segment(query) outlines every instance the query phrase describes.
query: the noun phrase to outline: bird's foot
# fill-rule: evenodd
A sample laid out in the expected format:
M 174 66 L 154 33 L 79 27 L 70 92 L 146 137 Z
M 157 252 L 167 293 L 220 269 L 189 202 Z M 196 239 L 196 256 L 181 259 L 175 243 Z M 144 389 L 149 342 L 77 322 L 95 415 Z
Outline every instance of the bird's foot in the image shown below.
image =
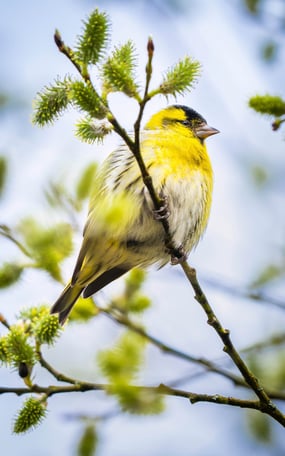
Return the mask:
M 157 210 L 153 210 L 153 215 L 154 219 L 158 221 L 169 218 L 170 214 L 168 203 L 168 197 L 161 192 L 159 196 L 162 202 L 162 206 L 158 209 Z
M 187 260 L 187 254 L 184 249 L 183 245 L 181 244 L 178 248 L 174 249 L 171 250 L 171 265 L 176 265 L 181 263 Z

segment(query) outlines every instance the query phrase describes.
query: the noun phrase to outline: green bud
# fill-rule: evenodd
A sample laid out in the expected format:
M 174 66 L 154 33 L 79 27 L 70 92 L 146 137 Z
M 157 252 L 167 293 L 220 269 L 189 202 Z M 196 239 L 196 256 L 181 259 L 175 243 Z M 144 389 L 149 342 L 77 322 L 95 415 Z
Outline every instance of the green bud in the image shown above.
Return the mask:
M 98 9 L 92 12 L 87 20 L 83 22 L 84 26 L 83 32 L 81 36 L 79 36 L 79 41 L 77 47 L 77 56 L 79 60 L 85 64 L 97 64 L 98 61 L 103 55 L 109 40 L 109 32 L 110 26 L 108 16 L 104 13 L 100 13 Z
M 3 190 L 5 185 L 7 174 L 7 161 L 5 157 L 1 156 L 0 157 L 0 197 L 3 192 Z
M 190 90 L 193 86 L 197 79 L 200 75 L 201 71 L 201 64 L 197 61 L 187 56 L 182 60 L 181 60 L 175 65 L 167 71 L 159 88 L 158 92 L 164 95 L 171 95 L 176 96 Z
M 114 383 L 130 381 L 134 376 L 140 367 L 143 361 L 143 352 L 145 345 L 145 340 L 140 336 L 134 333 L 126 332 L 119 340 L 115 347 L 107 350 L 101 351 L 98 355 L 98 359 L 100 367 L 103 373 Z
M 75 81 L 70 85 L 69 99 L 81 110 L 87 112 L 90 117 L 97 119 L 101 119 L 105 118 L 108 111 L 107 110 L 106 106 L 102 103 L 101 99 L 90 83 L 86 83 L 82 81 Z
M 58 224 L 49 228 L 43 227 L 35 220 L 31 218 L 27 218 L 21 222 L 21 224 L 18 229 L 22 235 L 33 256 L 37 263 L 38 267 L 43 269 L 49 272 L 53 278 L 60 281 L 61 279 L 60 262 L 72 253 L 72 240 L 73 232 L 72 228 L 69 224 L 63 223 Z
M 8 364 L 9 360 L 9 356 L 7 346 L 7 336 L 4 336 L 0 338 L 0 362 L 4 364 Z
M 24 363 L 28 366 L 34 365 L 36 361 L 36 357 L 34 349 L 28 342 L 28 335 L 25 331 L 25 326 L 22 324 L 17 324 L 10 327 L 10 331 L 8 333 L 6 337 L 6 345 L 7 355 L 9 362 L 17 368 L 19 367 L 20 363 Z
M 58 321 L 58 317 L 56 315 L 52 315 L 48 312 L 46 315 L 39 318 L 37 322 L 33 326 L 33 332 L 38 343 L 41 344 L 46 344 L 50 345 L 54 343 L 56 339 L 59 335 L 61 328 Z
M 129 312 L 139 313 L 144 311 L 151 306 L 151 302 L 150 298 L 146 296 L 139 293 L 135 293 L 127 302 L 126 306 Z
M 113 131 L 112 125 L 106 121 L 102 121 L 100 122 L 95 120 L 91 118 L 86 118 L 80 120 L 76 125 L 76 130 L 75 135 L 81 140 L 89 144 L 92 144 L 96 142 L 100 143 L 104 140 L 105 136 Z
M 90 163 L 84 170 L 77 184 L 76 189 L 76 196 L 79 201 L 85 200 L 86 198 L 90 196 L 92 185 L 94 181 L 94 177 L 97 169 L 97 164 L 95 163 Z
M 95 454 L 97 446 L 98 440 L 98 438 L 95 426 L 92 424 L 86 426 L 81 437 L 78 445 L 77 454 L 79 456 L 92 456 Z
M 272 96 L 267 94 L 263 96 L 259 95 L 254 96 L 249 99 L 249 107 L 262 114 L 266 114 L 274 116 L 279 117 L 285 114 L 285 101 L 281 97 L 277 96 Z
M 109 391 L 116 396 L 120 405 L 123 410 L 133 414 L 137 414 L 150 415 L 162 413 L 164 410 L 164 401 L 162 396 L 155 391 L 150 389 L 135 387 L 124 382 L 120 383 L 118 382 L 110 387 Z
M 23 267 L 17 264 L 13 263 L 4 263 L 0 269 L 0 288 L 4 288 L 9 286 L 17 282 L 21 275 L 23 271 Z
M 98 314 L 99 311 L 91 298 L 79 298 L 77 301 L 70 314 L 69 321 L 84 322 L 88 321 L 89 320 Z
M 33 397 L 29 397 L 24 403 L 23 408 L 19 411 L 18 415 L 15 420 L 13 428 L 13 432 L 16 434 L 24 433 L 40 424 L 46 415 L 46 408 L 45 404 L 43 404 L 42 400 L 39 400 Z
M 34 103 L 34 108 L 33 123 L 39 126 L 43 126 L 47 124 L 51 123 L 57 119 L 64 111 L 68 106 L 70 102 L 68 95 L 69 87 L 71 83 L 70 78 L 66 78 L 62 81 L 57 79 L 53 85 L 47 86 L 42 90 L 44 91 L 38 93 Z
M 140 268 L 135 268 L 130 271 L 125 281 L 126 285 L 128 289 L 136 290 L 135 291 L 140 289 L 146 278 L 146 271 Z
M 103 86 L 103 92 L 109 93 L 110 92 L 123 92 L 128 96 L 138 98 L 138 86 L 135 82 L 135 77 L 134 72 L 136 65 L 135 51 L 133 42 L 129 41 L 120 47 L 116 47 L 111 56 L 107 59 L 102 68 Z
M 250 431 L 256 439 L 260 442 L 266 443 L 268 444 L 272 442 L 272 429 L 270 420 L 268 416 L 263 413 L 256 411 L 251 410 L 247 412 L 247 417 L 248 427 Z

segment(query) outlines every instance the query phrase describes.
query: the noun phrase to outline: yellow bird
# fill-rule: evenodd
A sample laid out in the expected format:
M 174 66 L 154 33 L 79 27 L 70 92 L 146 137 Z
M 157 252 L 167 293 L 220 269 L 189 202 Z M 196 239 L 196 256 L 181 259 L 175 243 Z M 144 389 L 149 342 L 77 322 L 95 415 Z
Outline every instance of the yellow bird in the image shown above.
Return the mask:
M 94 195 L 91 199 L 89 213 L 84 232 L 83 241 L 71 280 L 51 309 L 51 313 L 59 313 L 59 323 L 64 323 L 77 299 L 83 291 L 83 297 L 87 298 L 134 267 L 145 267 L 157 263 L 160 267 L 168 263 L 170 258 L 164 242 L 165 234 L 161 223 L 156 220 L 154 208 L 147 189 L 144 185 L 137 162 L 127 146 L 121 146 L 105 160 L 96 178 Z M 211 164 L 204 141 L 209 136 L 220 132 L 217 129 L 210 127 L 202 116 L 192 109 L 181 105 L 173 105 L 162 110 L 152 116 L 141 133 L 141 153 L 147 169 L 152 178 L 154 187 L 158 195 L 164 195 L 167 203 L 167 215 L 171 236 L 176 248 L 182 247 L 186 254 L 197 244 L 207 225 L 212 200 L 213 174 Z M 112 216 L 117 208 L 119 212 L 120 221 Z

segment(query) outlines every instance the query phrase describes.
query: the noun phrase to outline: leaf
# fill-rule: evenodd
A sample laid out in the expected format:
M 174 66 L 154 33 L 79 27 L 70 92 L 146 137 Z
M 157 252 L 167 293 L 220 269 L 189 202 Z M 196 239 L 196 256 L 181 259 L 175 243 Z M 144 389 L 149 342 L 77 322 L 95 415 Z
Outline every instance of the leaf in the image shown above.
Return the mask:
M 76 52 L 78 59 L 87 65 L 90 64 L 96 64 L 103 55 L 108 43 L 109 37 L 109 33 L 110 25 L 108 17 L 106 13 L 100 13 L 98 9 L 94 10 L 87 20 L 83 22 L 84 26 L 83 33 L 79 36 L 77 48 L 77 52 Z

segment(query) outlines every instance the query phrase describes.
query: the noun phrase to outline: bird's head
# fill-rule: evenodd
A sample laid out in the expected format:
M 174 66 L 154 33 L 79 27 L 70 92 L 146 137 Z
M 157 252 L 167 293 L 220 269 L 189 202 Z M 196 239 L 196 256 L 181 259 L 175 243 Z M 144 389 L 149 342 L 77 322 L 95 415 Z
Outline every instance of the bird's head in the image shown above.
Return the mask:
M 219 130 L 209 126 L 204 118 L 194 110 L 188 107 L 181 105 L 174 105 L 166 108 L 153 115 L 144 128 L 148 130 L 167 129 L 174 129 L 185 133 L 190 131 L 191 133 L 202 141 L 209 136 L 219 133 Z

